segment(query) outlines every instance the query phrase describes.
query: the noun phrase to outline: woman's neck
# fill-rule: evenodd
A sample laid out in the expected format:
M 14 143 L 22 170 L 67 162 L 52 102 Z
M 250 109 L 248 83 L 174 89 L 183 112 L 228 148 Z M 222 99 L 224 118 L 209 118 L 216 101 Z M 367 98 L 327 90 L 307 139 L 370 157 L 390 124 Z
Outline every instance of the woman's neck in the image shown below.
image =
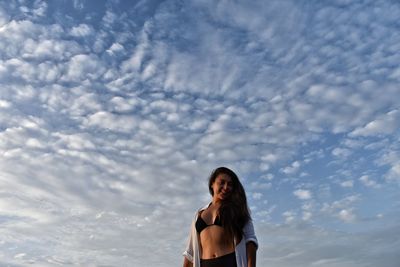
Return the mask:
M 212 203 L 213 204 L 211 204 L 214 208 L 219 209 L 219 208 L 221 205 L 221 200 L 216 198 L 213 198 Z

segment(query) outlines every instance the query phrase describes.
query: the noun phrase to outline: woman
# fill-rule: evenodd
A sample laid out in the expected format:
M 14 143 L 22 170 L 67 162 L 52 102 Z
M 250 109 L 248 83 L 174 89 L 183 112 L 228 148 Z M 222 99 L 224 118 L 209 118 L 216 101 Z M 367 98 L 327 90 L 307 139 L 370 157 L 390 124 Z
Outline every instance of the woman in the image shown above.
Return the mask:
M 233 171 L 225 167 L 219 167 L 213 171 L 209 179 L 209 191 L 212 197 L 212 201 L 196 213 L 191 226 L 191 230 L 187 247 L 184 253 L 184 267 L 256 267 L 256 251 L 258 247 L 258 243 L 255 234 L 248 206 L 244 189 L 237 176 Z

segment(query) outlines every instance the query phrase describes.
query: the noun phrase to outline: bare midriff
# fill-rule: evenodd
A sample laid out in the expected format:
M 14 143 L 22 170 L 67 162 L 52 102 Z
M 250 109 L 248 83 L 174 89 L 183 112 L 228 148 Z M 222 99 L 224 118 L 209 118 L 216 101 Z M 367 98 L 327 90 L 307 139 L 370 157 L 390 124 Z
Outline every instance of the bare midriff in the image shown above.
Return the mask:
M 231 253 L 235 251 L 233 238 L 228 235 L 226 230 L 222 227 L 217 225 L 211 225 L 204 229 L 200 234 L 200 246 L 201 256 L 200 254 L 201 259 L 210 259 L 223 256 Z

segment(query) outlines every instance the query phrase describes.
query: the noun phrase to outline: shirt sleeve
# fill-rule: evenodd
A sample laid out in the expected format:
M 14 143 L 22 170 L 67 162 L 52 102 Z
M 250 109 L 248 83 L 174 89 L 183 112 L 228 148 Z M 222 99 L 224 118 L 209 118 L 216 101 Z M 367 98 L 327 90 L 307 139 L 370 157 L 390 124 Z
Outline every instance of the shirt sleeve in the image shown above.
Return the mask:
M 192 222 L 189 234 L 187 245 L 185 251 L 183 252 L 183 256 L 184 256 L 191 262 L 193 262 L 194 249 L 193 246 L 193 232 L 194 222 Z
M 193 249 L 192 245 L 191 238 L 189 238 L 189 241 L 185 251 L 183 252 L 183 256 L 187 258 L 190 262 L 193 262 Z
M 245 243 L 252 242 L 254 242 L 256 246 L 257 249 L 258 247 L 258 242 L 257 237 L 256 237 L 254 228 L 253 223 L 251 218 L 246 224 L 244 228 L 243 227 L 243 231 L 245 242 Z

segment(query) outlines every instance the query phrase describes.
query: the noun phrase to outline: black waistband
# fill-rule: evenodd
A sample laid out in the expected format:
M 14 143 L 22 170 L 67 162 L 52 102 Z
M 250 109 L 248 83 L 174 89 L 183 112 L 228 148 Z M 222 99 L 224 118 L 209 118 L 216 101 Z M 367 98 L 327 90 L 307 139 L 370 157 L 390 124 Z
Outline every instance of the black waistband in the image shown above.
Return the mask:
M 216 258 L 208 259 L 201 259 L 200 262 L 201 267 L 237 267 L 236 260 L 235 252 L 232 252 L 232 253 L 221 256 Z

